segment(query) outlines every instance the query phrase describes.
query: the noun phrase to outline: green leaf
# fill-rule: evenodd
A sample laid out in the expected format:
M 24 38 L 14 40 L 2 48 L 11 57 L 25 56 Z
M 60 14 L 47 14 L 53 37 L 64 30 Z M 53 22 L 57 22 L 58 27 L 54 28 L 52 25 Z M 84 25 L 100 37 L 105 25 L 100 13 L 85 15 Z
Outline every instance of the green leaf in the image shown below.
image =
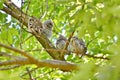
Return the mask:
M 1 24 L 0 25 L 6 24 L 4 23 L 7 21 L 6 16 L 7 18 L 7 14 L 0 12 L 0 22 Z
M 57 3 L 61 4 L 65 4 L 70 2 L 74 2 L 76 0 L 57 0 L 56 3 L 59 4 Z
M 69 14 L 73 9 L 74 11 L 76 7 L 80 5 L 79 4 L 75 4 L 71 6 L 63 12 L 60 16 L 61 17 L 66 16 L 64 15 Z
M 4 8 L 3 7 L 4 0 L 0 0 L 0 9 Z

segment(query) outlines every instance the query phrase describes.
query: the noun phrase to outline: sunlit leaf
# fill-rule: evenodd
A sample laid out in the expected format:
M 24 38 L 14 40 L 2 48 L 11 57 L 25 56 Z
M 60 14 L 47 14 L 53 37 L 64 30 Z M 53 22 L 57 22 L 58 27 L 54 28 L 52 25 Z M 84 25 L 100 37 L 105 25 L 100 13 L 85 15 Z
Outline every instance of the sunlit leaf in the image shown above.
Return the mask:
M 61 16 L 65 16 L 65 15 L 70 13 L 70 11 L 75 10 L 77 6 L 80 6 L 77 4 L 75 4 L 73 5 L 62 13 L 60 16 L 63 17 Z
M 3 7 L 4 0 L 0 0 L 0 9 L 4 8 Z

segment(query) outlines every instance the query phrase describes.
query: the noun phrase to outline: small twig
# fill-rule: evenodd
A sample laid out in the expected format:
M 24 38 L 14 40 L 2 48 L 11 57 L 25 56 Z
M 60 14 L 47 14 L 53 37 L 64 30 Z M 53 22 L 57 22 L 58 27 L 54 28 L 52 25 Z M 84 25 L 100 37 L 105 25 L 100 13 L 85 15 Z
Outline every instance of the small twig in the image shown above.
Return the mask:
M 38 69 L 39 68 L 41 67 L 37 67 L 31 70 L 29 70 L 30 73 Z M 21 77 L 22 77 L 28 74 L 26 71 L 25 73 L 20 76 Z
M 9 49 L 15 52 L 17 52 L 22 55 L 26 57 L 31 61 L 38 62 L 38 60 L 33 57 L 25 52 L 21 50 L 8 46 L 1 43 L 0 42 L 0 47 L 5 47 L 3 48 Z
M 50 71 L 45 73 L 42 73 L 42 75 L 51 74 L 49 73 L 53 72 L 53 70 Z M 35 78 L 35 80 L 38 80 L 36 79 L 43 77 L 41 75 Z
M 98 57 L 93 55 L 87 54 L 83 54 L 86 55 L 88 57 L 97 58 L 95 59 L 100 59 L 111 60 L 109 58 L 105 58 L 102 56 Z
M 26 67 L 27 74 L 28 72 L 29 78 L 30 80 L 34 80 L 31 74 L 29 69 L 27 68 Z
M 46 11 L 48 11 L 49 5 L 48 4 L 48 0 L 44 0 L 46 1 Z
M 20 34 L 19 39 L 20 37 L 20 41 L 19 44 L 21 50 L 22 48 L 22 30 L 20 28 Z M 21 28 L 23 26 L 21 23 Z
M 31 4 L 31 0 L 29 0 L 28 3 L 28 5 L 26 9 L 26 15 L 28 13 L 30 2 Z
M 31 70 L 29 70 L 29 73 L 31 73 L 36 70 L 40 68 L 41 67 L 37 67 Z M 53 72 L 53 68 L 51 71 L 44 73 L 41 74 L 44 75 L 45 75 L 49 73 Z M 28 72 L 26 72 L 19 77 L 24 78 L 22 77 L 28 74 Z M 41 77 L 41 75 L 39 76 L 34 78 L 34 80 L 36 80 Z
M 39 52 L 43 49 L 34 49 L 32 50 L 27 50 L 24 52 L 28 52 L 39 51 Z
M 3 56 L 15 59 L 23 59 L 23 57 L 20 57 L 9 54 L 4 52 L 0 52 L 0 56 Z
M 62 52 L 69 53 L 70 51 L 62 49 L 44 49 L 45 51 L 56 52 Z M 27 50 L 24 52 L 30 52 L 37 51 L 41 51 L 43 49 L 34 49 L 32 50 Z
M 69 51 L 68 50 L 60 49 L 43 49 L 45 50 L 55 52 L 64 52 L 68 53 Z
M 21 41 L 22 44 L 28 40 L 32 37 L 34 36 L 32 35 L 31 35 L 27 38 L 22 42 Z
M 68 52 L 73 53 L 77 53 L 78 55 L 78 52 L 75 52 L 62 49 L 44 49 L 46 50 L 54 52 L 59 52 L 70 53 Z M 98 59 L 104 59 L 109 60 L 109 58 L 105 58 L 101 56 L 102 57 L 98 57 L 93 55 L 88 54 L 84 54 L 82 55 L 86 55 L 86 56 Z
M 66 44 L 64 49 L 66 50 L 72 37 L 73 36 L 75 31 L 73 31 L 70 35 Z
M 63 52 L 68 53 L 70 52 L 68 50 L 58 49 L 47 49 L 45 50 L 56 52 Z M 86 56 L 98 59 L 104 59 L 109 60 L 109 58 L 105 58 L 101 56 L 102 57 L 98 57 L 93 55 L 86 54 L 82 54 L 85 55 L 86 55 Z M 78 52 L 75 52 L 71 51 L 70 53 L 77 53 L 78 55 Z
M 70 35 L 67 42 L 66 43 L 65 48 L 64 46 L 64 50 L 67 50 L 67 48 L 71 39 L 74 34 L 75 30 L 70 34 Z M 61 58 L 64 59 L 64 57 L 65 53 L 63 51 L 61 54 Z
M 94 40 L 98 38 L 98 36 L 94 38 L 88 42 L 87 41 L 86 47 L 88 47 L 90 43 L 94 41 Z
M 40 16 L 40 19 L 42 19 L 46 16 L 47 12 L 45 10 L 42 16 Z
M 42 12 L 45 12 L 43 13 L 42 14 L 42 16 L 41 14 L 40 19 L 43 19 L 46 15 L 48 11 L 48 0 L 45 0 L 46 4 L 46 10 Z
M 0 68 L 0 70 L 8 70 L 20 67 L 20 65 L 16 65 L 12 66 L 3 68 Z
M 21 27 L 21 30 L 22 28 L 25 32 L 33 34 L 25 29 L 26 28 Z
M 21 15 L 20 16 L 21 22 L 20 25 L 22 29 L 23 27 L 23 22 L 21 17 L 22 17 L 22 8 L 23 0 L 21 0 L 21 14 L 20 12 Z M 21 38 L 20 43 L 20 47 L 22 50 L 22 30 L 20 28 L 20 40 Z

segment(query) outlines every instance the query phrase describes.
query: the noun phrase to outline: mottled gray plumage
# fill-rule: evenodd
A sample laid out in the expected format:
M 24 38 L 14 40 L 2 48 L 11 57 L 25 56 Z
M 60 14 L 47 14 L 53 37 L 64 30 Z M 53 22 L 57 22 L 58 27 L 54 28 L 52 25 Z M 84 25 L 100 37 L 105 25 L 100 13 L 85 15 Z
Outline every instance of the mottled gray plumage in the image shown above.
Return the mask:
M 39 19 L 33 18 L 35 17 L 30 17 L 28 21 L 28 31 L 36 35 L 37 36 L 38 35 L 39 37 L 39 33 L 40 35 L 43 27 L 42 24 Z
M 74 36 L 76 37 L 72 37 L 69 47 L 69 51 L 70 50 L 74 52 L 78 55 L 81 54 L 85 54 L 87 50 L 86 46 L 83 40 L 82 39 L 78 39 L 78 37 Z
M 35 17 L 30 17 L 28 21 L 28 31 L 34 34 L 39 37 L 40 37 L 41 32 L 42 33 L 45 34 L 46 37 L 49 38 L 52 36 L 52 31 L 53 23 L 51 19 L 50 20 L 46 20 L 43 24 L 39 19 L 33 18 Z
M 56 48 L 59 49 L 64 49 L 65 45 L 66 45 L 67 39 L 62 35 L 60 35 L 56 43 Z
M 43 33 L 48 37 L 46 38 L 50 38 L 52 35 L 52 28 L 54 24 L 53 23 L 51 19 L 50 20 L 46 20 L 43 25 Z

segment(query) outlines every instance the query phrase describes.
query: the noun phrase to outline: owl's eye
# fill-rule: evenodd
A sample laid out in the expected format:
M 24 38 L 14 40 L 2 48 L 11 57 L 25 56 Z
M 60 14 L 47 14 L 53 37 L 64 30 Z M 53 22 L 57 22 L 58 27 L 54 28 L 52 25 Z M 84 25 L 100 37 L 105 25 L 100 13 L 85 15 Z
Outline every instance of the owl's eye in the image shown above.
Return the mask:
M 37 29 L 36 32 L 37 33 L 38 33 Z
M 32 25 L 32 23 L 28 24 L 31 25 Z
M 52 23 L 50 23 L 48 24 L 52 26 Z
M 32 19 L 28 20 L 31 21 L 32 21 Z

